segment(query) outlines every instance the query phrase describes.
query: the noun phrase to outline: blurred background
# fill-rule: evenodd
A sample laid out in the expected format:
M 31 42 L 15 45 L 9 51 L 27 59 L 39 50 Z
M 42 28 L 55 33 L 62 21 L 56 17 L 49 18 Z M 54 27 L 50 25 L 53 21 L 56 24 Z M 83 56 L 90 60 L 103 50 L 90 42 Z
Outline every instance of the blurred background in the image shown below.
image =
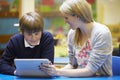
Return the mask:
M 18 26 L 19 26 L 18 22 L 20 17 L 25 13 L 31 11 L 38 11 L 42 13 L 44 19 L 45 27 L 44 25 L 44 30 L 51 32 L 54 38 L 55 44 L 55 57 L 65 57 L 68 55 L 67 52 L 67 35 L 69 28 L 69 27 L 64 21 L 64 19 L 59 11 L 59 7 L 62 3 L 65 0 L 0 0 L 0 56 L 4 50 L 6 46 L 6 44 L 11 36 L 17 33 L 19 33 L 18 30 Z M 113 44 L 114 48 L 113 55 L 117 56 L 118 55 L 118 50 L 120 43 L 120 0 L 87 0 L 91 5 L 93 12 L 94 20 L 99 22 L 108 26 L 108 27 L 111 31 L 113 39 Z

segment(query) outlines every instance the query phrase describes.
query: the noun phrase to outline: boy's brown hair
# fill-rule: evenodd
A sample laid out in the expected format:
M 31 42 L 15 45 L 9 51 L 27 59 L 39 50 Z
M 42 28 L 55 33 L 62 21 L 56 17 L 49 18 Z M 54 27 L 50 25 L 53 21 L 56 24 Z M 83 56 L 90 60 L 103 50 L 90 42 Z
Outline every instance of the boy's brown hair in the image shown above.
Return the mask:
M 25 14 L 20 18 L 19 23 L 19 30 L 23 35 L 24 32 L 31 33 L 41 31 L 43 31 L 44 24 L 42 16 L 41 17 L 40 13 L 36 12 L 29 12 Z

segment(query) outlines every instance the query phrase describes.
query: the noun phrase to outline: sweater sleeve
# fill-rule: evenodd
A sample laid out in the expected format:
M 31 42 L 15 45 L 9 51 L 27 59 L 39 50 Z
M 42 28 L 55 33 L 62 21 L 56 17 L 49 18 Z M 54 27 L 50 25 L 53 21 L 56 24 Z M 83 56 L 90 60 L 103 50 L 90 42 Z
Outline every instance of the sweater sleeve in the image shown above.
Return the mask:
M 43 38 L 42 38 L 40 43 L 43 45 L 41 45 L 42 51 L 41 57 L 43 58 L 47 58 L 48 59 L 53 63 L 54 63 L 54 40 L 52 34 L 48 32 L 46 32 L 43 36 Z
M 14 54 L 14 48 L 12 39 L 11 38 L 7 44 L 6 49 L 4 51 L 0 60 L 0 73 L 6 74 L 10 74 L 13 75 L 14 73 L 15 67 L 11 66 L 13 65 L 14 56 L 13 52 Z
M 110 75 L 111 73 L 111 57 L 113 48 L 112 47 L 112 39 L 111 35 L 109 31 L 105 31 L 104 33 L 104 31 L 100 33 L 94 35 L 93 40 L 92 42 L 91 40 L 92 47 L 91 54 L 90 52 L 90 57 L 88 61 L 87 67 L 90 71 L 94 73 L 99 72 L 99 70 L 103 71 L 99 73 L 102 73 L 102 75 Z

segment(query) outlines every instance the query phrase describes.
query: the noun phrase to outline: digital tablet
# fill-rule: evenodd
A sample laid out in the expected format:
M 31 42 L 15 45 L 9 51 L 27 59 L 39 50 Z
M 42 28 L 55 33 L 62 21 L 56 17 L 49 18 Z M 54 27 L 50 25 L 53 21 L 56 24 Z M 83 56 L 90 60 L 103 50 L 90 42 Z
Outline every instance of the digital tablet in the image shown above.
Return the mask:
M 25 77 L 52 77 L 43 71 L 41 70 L 40 70 L 39 66 L 41 66 L 41 64 L 47 63 L 48 64 L 51 62 L 47 59 L 14 59 L 14 61 L 16 68 L 16 76 Z

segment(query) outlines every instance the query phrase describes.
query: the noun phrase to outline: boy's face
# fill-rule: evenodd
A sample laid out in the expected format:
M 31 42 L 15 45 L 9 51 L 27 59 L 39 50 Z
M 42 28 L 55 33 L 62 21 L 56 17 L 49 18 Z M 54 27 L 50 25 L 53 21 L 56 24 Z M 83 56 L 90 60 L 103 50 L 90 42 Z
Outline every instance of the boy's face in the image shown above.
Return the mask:
M 29 45 L 33 46 L 37 45 L 40 40 L 40 39 L 42 35 L 42 31 L 37 32 L 31 33 L 24 32 L 24 34 L 23 34 L 25 39 L 29 44 Z

